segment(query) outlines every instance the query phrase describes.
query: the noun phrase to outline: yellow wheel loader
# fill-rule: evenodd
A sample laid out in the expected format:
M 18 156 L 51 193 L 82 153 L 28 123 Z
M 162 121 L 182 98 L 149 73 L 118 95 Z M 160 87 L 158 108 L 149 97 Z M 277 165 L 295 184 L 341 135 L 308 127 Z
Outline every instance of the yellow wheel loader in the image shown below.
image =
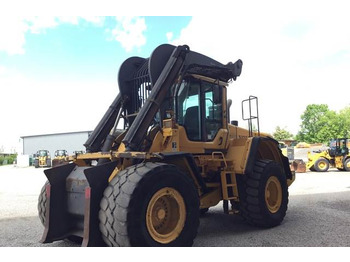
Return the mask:
M 35 168 L 44 167 L 51 167 L 52 163 L 51 162 L 51 158 L 50 154 L 48 150 L 38 150 L 36 154 L 35 153 L 34 164 Z
M 311 171 L 324 172 L 328 171 L 329 168 L 332 167 L 336 168 L 341 171 L 350 171 L 350 155 L 349 151 L 350 145 L 350 139 L 346 138 L 338 138 L 330 141 L 330 148 L 327 150 L 313 152 L 317 154 L 312 154 L 309 150 L 308 155 L 308 159 L 307 168 L 311 170 Z
M 52 167 L 53 167 L 66 164 L 69 163 L 68 152 L 65 150 L 56 150 L 55 153 L 55 157 L 52 161 Z
M 242 60 L 224 65 L 208 57 L 190 50 L 188 46 L 174 46 L 166 44 L 156 48 L 149 58 L 132 57 L 123 62 L 118 74 L 119 93 L 85 144 L 87 153 L 71 157 L 72 163 L 44 171 L 48 181 L 44 186 L 39 197 L 39 216 L 45 228 L 41 242 L 46 243 L 67 238 L 76 241 L 81 240 L 83 246 L 191 246 L 196 236 L 200 220 L 200 214 L 222 201 L 225 214 L 239 214 L 250 224 L 263 227 L 273 227 L 279 225 L 286 215 L 288 200 L 288 186 L 295 180 L 295 174 L 290 170 L 288 159 L 282 154 L 277 141 L 260 133 L 256 96 L 243 101 L 250 109 L 244 118 L 249 121 L 248 130 L 238 127 L 236 121 L 230 123 L 229 108 L 232 101 L 227 99 L 227 85 L 241 75 Z M 253 131 L 252 121 L 257 121 L 258 131 Z M 117 126 L 125 126 L 121 132 Z

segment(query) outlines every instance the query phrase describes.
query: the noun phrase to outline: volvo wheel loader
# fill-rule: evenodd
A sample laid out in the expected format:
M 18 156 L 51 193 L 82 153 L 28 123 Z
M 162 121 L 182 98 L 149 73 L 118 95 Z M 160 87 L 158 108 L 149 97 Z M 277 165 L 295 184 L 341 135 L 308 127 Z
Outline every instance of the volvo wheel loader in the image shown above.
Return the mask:
M 51 167 L 52 163 L 51 164 L 51 159 L 50 152 L 47 150 L 38 150 L 35 155 L 34 162 L 34 164 L 35 168 L 42 167 Z
M 308 151 L 308 161 L 307 166 L 311 171 L 322 172 L 326 172 L 330 167 L 334 167 L 341 171 L 350 171 L 350 154 L 349 150 L 350 146 L 350 139 L 346 138 L 337 138 L 330 141 L 330 148 L 326 150 L 320 151 L 314 151 L 315 155 Z
M 257 97 L 251 97 L 245 101 L 249 106 L 249 113 L 244 117 L 250 124 L 247 130 L 230 123 L 229 105 L 233 102 L 226 97 L 229 84 L 241 74 L 242 60 L 224 65 L 204 55 L 190 50 L 188 46 L 174 46 L 166 44 L 156 48 L 148 58 L 132 57 L 123 62 L 118 74 L 119 93 L 85 144 L 87 153 L 73 156 L 70 164 L 52 168 L 44 171 L 48 180 L 41 192 L 38 205 L 39 216 L 45 228 L 41 242 L 46 243 L 67 238 L 76 241 L 82 241 L 82 246 L 191 246 L 197 234 L 201 214 L 222 201 L 225 214 L 239 214 L 250 224 L 265 227 L 273 227 L 280 224 L 286 215 L 288 200 L 288 186 L 295 180 L 295 174 L 290 169 L 287 157 L 283 156 L 276 140 L 261 133 L 252 129 L 252 121 L 258 121 L 258 114 L 251 110 L 257 102 Z M 120 131 L 117 126 L 125 128 Z
M 56 167 L 55 166 L 67 164 L 69 162 L 68 160 L 68 156 L 69 156 L 67 151 L 65 150 L 56 150 L 54 156 L 55 154 L 55 158 L 52 161 L 52 167 Z

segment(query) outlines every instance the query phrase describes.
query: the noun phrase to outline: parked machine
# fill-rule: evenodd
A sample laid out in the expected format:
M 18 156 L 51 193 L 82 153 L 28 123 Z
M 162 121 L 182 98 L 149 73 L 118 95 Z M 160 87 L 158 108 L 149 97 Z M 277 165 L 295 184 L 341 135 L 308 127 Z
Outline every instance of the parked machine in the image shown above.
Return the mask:
M 35 168 L 42 167 L 51 167 L 51 158 L 50 154 L 48 150 L 38 150 L 36 154 L 35 155 L 34 160 L 34 164 Z
M 281 150 L 283 155 L 287 157 L 288 158 L 291 170 L 296 172 L 297 173 L 305 173 L 306 171 L 306 165 L 303 159 L 295 159 L 295 151 L 294 146 L 287 146 L 284 142 L 280 141 L 279 142 L 279 147 Z
M 276 140 L 261 133 L 252 129 L 252 120 L 258 121 L 258 112 L 250 112 L 243 118 L 249 121 L 248 131 L 230 123 L 229 105 L 233 102 L 227 98 L 227 85 L 241 75 L 242 60 L 224 65 L 204 55 L 191 51 L 188 46 L 174 46 L 166 44 L 156 48 L 149 58 L 131 57 L 121 65 L 118 78 L 120 92 L 84 145 L 88 153 L 71 156 L 73 163 L 45 170 L 48 181 L 40 193 L 38 206 L 40 219 L 45 227 L 41 242 L 47 243 L 66 238 L 75 240 L 81 238 L 83 246 L 191 246 L 197 233 L 200 214 L 222 201 L 224 214 L 240 214 L 248 223 L 263 227 L 271 227 L 279 225 L 285 217 L 288 203 L 288 188 L 295 179 L 295 174 L 290 169 L 287 157 L 283 156 Z M 255 96 L 244 101 L 250 106 L 258 102 Z M 116 128 L 121 125 L 125 126 L 123 132 Z
M 55 153 L 55 157 L 52 161 L 52 165 L 53 167 L 66 164 L 70 162 L 69 161 L 68 156 L 69 156 L 67 151 L 65 150 L 56 150 Z
M 334 167 L 341 171 L 350 171 L 350 155 L 349 151 L 350 145 L 350 139 L 346 138 L 338 138 L 330 141 L 330 148 L 328 150 L 313 152 L 317 154 L 308 153 L 308 161 L 307 166 L 311 171 L 324 172 L 328 171 L 329 167 Z

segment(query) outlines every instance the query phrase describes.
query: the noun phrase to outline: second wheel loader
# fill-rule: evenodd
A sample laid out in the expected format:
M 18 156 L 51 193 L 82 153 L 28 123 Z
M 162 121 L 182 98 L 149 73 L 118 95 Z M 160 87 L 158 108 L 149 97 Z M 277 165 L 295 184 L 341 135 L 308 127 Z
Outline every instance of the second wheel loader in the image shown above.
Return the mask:
M 326 150 L 314 152 L 315 154 L 308 152 L 308 161 L 307 166 L 311 171 L 322 172 L 326 172 L 330 167 L 334 167 L 341 171 L 350 171 L 350 154 L 349 150 L 350 146 L 350 139 L 346 138 L 338 138 L 330 141 L 330 148 Z
M 277 226 L 282 222 L 286 214 L 288 202 L 288 188 L 296 177 L 289 167 L 288 158 L 283 156 L 276 140 L 252 130 L 252 120 L 258 120 L 258 114 L 250 112 L 245 118 L 249 121 L 249 131 L 230 123 L 229 108 L 231 101 L 226 97 L 229 84 L 241 74 L 242 60 L 224 65 L 208 57 L 190 50 L 188 46 L 174 46 L 166 44 L 156 48 L 149 58 L 131 57 L 121 65 L 118 78 L 119 93 L 85 144 L 87 153 L 71 157 L 72 163 L 44 171 L 48 179 L 39 197 L 39 216 L 45 228 L 41 242 L 46 243 L 66 238 L 82 241 L 82 246 L 191 246 L 197 234 L 201 212 L 205 211 L 222 201 L 225 214 L 239 214 L 250 224 L 265 227 Z M 258 100 L 251 96 L 246 102 L 250 105 Z M 123 131 L 116 129 L 122 125 Z
M 52 166 L 50 153 L 49 152 L 48 150 L 38 150 L 35 155 L 34 162 L 34 164 L 35 168 L 42 167 L 50 167 Z
M 55 153 L 55 157 L 52 161 L 52 167 L 53 167 L 66 164 L 68 163 L 68 152 L 65 150 L 56 150 Z

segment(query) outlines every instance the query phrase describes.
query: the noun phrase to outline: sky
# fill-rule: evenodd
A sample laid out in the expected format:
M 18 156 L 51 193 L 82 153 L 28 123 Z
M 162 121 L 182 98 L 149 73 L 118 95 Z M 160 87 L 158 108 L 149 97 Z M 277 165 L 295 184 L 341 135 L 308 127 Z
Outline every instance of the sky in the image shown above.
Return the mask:
M 20 143 L 20 136 L 39 134 L 93 130 L 118 93 L 117 77 L 120 64 L 130 56 L 148 57 L 154 48 L 163 43 L 178 45 L 187 44 L 191 50 L 205 54 L 224 64 L 240 59 L 244 62 L 241 76 L 228 87 L 228 96 L 232 99 L 231 118 L 239 121 L 239 125 L 245 127 L 241 114 L 241 101 L 254 94 L 259 100 L 260 131 L 273 133 L 278 125 L 296 135 L 300 127 L 300 117 L 308 104 L 328 104 L 331 110 L 340 110 L 350 105 L 348 92 L 350 85 L 350 18 L 345 1 L 223 1 L 209 4 L 201 9 L 180 0 L 174 8 L 176 15 L 170 14 L 168 6 L 163 6 L 163 11 L 153 12 L 150 6 L 133 11 L 131 4 L 123 7 L 127 12 L 117 8 L 113 11 L 92 8 L 82 16 L 73 15 L 72 12 L 80 13 L 78 6 L 69 12 L 58 11 L 66 16 L 55 15 L 54 7 L 34 17 L 24 13 L 0 14 L 0 147 L 7 151 L 16 149 Z M 95 16 L 101 13 L 109 16 Z

